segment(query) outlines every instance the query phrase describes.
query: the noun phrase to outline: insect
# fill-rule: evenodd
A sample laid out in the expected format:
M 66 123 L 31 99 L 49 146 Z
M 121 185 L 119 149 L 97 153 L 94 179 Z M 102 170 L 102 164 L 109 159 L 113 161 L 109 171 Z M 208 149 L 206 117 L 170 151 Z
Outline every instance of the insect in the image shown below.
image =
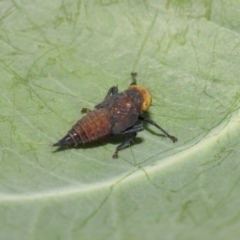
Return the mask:
M 142 123 L 140 124 L 135 124 L 139 120 L 151 124 L 156 127 L 175 143 L 178 139 L 176 137 L 172 136 L 152 120 L 143 116 L 143 113 L 147 111 L 151 105 L 152 97 L 148 89 L 142 86 L 137 85 L 136 77 L 138 73 L 131 73 L 132 78 L 133 80 L 128 89 L 122 92 L 118 92 L 118 87 L 114 86 L 109 89 L 105 98 L 102 102 L 95 106 L 95 109 L 92 111 L 86 108 L 82 108 L 82 113 L 87 113 L 83 118 L 79 120 L 63 138 L 53 145 L 54 146 L 64 147 L 77 145 L 95 141 L 110 135 L 126 135 L 126 139 L 117 147 L 112 157 L 114 158 L 118 158 L 118 151 L 122 149 L 132 141 L 140 131 L 144 130 Z

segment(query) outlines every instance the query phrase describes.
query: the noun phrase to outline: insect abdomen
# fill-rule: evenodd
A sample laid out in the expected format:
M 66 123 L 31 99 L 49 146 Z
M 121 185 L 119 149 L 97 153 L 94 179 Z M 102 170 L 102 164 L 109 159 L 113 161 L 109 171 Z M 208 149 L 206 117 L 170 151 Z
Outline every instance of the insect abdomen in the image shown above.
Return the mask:
M 99 139 L 105 136 L 110 135 L 111 126 L 110 121 L 110 115 L 109 111 L 105 108 L 99 108 L 89 113 L 77 122 L 68 133 L 65 137 L 58 142 L 53 145 L 56 146 L 66 146 L 82 144 L 89 142 L 91 142 Z

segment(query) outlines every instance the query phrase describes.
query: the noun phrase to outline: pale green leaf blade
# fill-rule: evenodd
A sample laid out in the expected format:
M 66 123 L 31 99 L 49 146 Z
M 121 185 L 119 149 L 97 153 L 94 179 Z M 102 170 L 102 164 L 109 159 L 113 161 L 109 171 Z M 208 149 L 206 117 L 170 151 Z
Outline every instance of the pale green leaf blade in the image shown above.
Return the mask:
M 234 239 L 238 239 L 240 222 L 238 209 L 240 192 L 239 183 L 239 101 L 240 52 L 239 37 L 239 1 L 206 2 L 200 1 L 152 1 L 143 2 L 87 1 L 43 1 L 1 2 L 1 20 L 0 69 L 1 73 L 0 130 L 1 163 L 0 174 L 1 183 L 0 192 L 0 239 Z M 97 103 L 101 102 L 111 86 L 117 85 L 121 91 L 125 90 L 131 81 L 131 71 L 138 71 L 138 83 L 148 88 L 153 96 L 153 105 L 147 115 L 180 140 L 174 144 L 152 126 L 147 126 L 131 146 L 119 152 L 119 160 L 112 159 L 112 155 L 119 142 L 108 140 L 73 149 L 55 152 L 51 145 L 65 135 L 74 123 L 82 116 L 80 112 L 82 107 L 93 108 Z

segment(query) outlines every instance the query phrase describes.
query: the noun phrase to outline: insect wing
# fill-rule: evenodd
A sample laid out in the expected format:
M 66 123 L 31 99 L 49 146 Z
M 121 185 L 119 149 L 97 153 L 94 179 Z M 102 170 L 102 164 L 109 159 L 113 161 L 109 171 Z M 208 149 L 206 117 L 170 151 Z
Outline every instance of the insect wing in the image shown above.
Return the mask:
M 137 120 L 139 116 L 139 110 L 133 103 L 129 97 L 124 93 L 119 93 L 110 97 L 101 103 L 96 106 L 97 110 L 99 108 L 107 108 L 110 113 L 110 120 L 112 125 L 111 132 L 113 134 L 118 134 L 122 132 L 132 126 Z

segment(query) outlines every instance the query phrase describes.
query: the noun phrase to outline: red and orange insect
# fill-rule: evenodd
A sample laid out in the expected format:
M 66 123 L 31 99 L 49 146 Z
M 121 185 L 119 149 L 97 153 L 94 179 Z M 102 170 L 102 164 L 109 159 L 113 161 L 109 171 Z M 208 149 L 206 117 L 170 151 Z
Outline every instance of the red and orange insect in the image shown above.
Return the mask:
M 152 99 L 151 93 L 145 87 L 137 85 L 136 79 L 137 73 L 131 73 L 133 80 L 128 89 L 123 92 L 118 93 L 118 88 L 114 86 L 109 89 L 104 101 L 97 105 L 93 111 L 85 108 L 82 109 L 82 113 L 88 113 L 84 117 L 77 122 L 67 134 L 66 136 L 52 146 L 66 147 L 67 146 L 75 146 L 77 145 L 95 141 L 110 135 L 125 135 L 129 136 L 116 148 L 112 158 L 118 158 L 118 151 L 122 149 L 127 145 L 135 138 L 138 132 L 144 130 L 143 126 L 142 124 L 134 125 L 138 120 L 152 124 L 165 134 L 165 136 L 169 138 L 175 143 L 178 139 L 175 137 L 170 135 L 156 123 L 150 119 L 143 116 L 143 113 L 147 111 L 151 105 Z

